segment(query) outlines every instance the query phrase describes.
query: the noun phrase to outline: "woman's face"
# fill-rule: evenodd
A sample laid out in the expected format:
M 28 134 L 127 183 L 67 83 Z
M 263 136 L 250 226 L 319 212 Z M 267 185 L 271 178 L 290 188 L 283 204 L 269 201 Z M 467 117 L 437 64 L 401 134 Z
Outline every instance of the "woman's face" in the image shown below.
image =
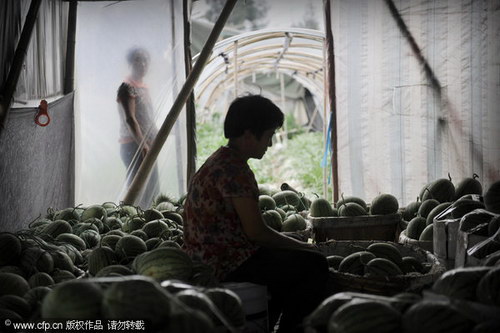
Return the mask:
M 141 52 L 137 52 L 134 56 L 131 63 L 132 71 L 133 76 L 137 78 L 143 78 L 147 72 L 149 63 L 147 55 Z

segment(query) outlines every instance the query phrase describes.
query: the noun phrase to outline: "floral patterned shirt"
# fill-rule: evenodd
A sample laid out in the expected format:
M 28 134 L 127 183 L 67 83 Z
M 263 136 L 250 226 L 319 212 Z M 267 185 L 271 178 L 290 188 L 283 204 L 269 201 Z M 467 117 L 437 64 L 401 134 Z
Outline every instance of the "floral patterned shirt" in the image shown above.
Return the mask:
M 259 247 L 250 241 L 244 232 L 241 222 L 231 202 L 232 197 L 251 197 L 258 201 L 258 187 L 253 173 L 247 163 L 236 154 L 234 150 L 228 147 L 221 147 L 213 153 L 195 174 L 190 184 L 184 207 L 184 249 L 189 255 L 197 257 L 214 268 L 216 277 L 222 279 L 252 255 Z

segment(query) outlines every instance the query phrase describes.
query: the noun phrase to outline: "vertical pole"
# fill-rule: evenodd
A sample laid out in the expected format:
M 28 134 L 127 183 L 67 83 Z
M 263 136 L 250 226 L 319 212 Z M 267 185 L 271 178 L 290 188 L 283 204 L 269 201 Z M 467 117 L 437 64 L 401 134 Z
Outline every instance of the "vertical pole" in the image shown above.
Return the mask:
M 67 43 L 66 52 L 65 75 L 63 92 L 65 95 L 68 94 L 74 90 L 74 79 L 75 57 L 76 32 L 77 18 L 77 12 L 78 0 L 73 0 L 69 2 L 68 22 Z
M 237 54 L 238 48 L 238 40 L 234 41 L 234 67 L 233 65 L 234 71 L 234 98 L 237 98 L 238 96 L 238 52 Z
M 10 108 L 13 97 L 20 75 L 31 38 L 35 25 L 41 3 L 41 0 L 32 0 L 28 11 L 23 29 L 14 55 L 12 64 L 5 84 L 0 93 L 0 130 L 2 130 L 8 113 Z
M 335 69 L 334 42 L 331 26 L 331 5 L 330 0 L 324 0 L 325 29 L 326 33 L 326 39 L 325 37 L 327 56 L 327 69 L 328 81 L 328 95 L 330 103 L 331 117 L 331 133 L 332 155 L 332 174 L 333 182 L 332 180 L 333 198 L 334 202 L 338 202 L 339 192 L 337 145 L 337 128 L 336 105 Z
M 238 0 L 227 0 L 225 5 L 210 34 L 192 70 L 187 77 L 185 82 L 173 104 L 155 139 L 152 144 L 150 150 L 146 155 L 137 172 L 123 201 L 128 204 L 134 204 L 154 164 L 156 159 L 160 152 L 162 147 L 169 135 L 172 128 L 189 96 L 192 92 L 192 90 L 212 52 L 214 46 L 229 16 L 237 1 Z
M 186 117 L 187 151 L 187 170 L 186 189 L 190 181 L 196 170 L 196 158 L 197 154 L 196 137 L 196 113 L 193 93 L 191 93 L 186 104 Z M 189 6 L 190 0 L 184 0 L 183 3 L 184 38 L 184 49 L 185 71 L 186 78 L 192 70 L 192 59 L 190 45 L 190 35 L 191 25 L 189 19 L 191 9 Z
M 288 142 L 288 131 L 286 115 L 286 105 L 285 90 L 284 77 L 283 73 L 279 73 L 280 82 L 281 102 L 281 107 L 282 109 L 285 114 L 284 125 L 284 136 L 283 141 L 285 145 L 286 146 Z

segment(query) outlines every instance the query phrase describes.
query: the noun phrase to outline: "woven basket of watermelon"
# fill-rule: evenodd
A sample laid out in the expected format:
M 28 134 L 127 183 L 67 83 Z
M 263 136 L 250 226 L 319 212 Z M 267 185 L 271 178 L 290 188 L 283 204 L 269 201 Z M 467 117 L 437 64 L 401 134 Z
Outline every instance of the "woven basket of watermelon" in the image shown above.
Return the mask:
M 410 291 L 418 292 L 432 285 L 446 269 L 432 253 L 414 245 L 403 244 L 387 241 L 358 241 L 331 241 L 318 244 L 318 247 L 327 258 L 330 269 L 329 289 L 330 293 L 346 291 L 363 292 L 380 295 L 391 296 L 401 292 Z
M 309 216 L 308 219 L 312 226 L 313 237 L 316 242 L 324 242 L 330 240 L 374 240 L 397 241 L 400 231 L 401 216 L 398 212 L 394 214 L 382 215 L 341 216 L 335 217 L 313 217 Z
M 433 251 L 433 242 L 432 237 L 430 240 L 414 239 L 407 236 L 406 230 L 403 230 L 400 234 L 399 236 L 398 243 L 416 246 L 421 248 L 432 253 Z

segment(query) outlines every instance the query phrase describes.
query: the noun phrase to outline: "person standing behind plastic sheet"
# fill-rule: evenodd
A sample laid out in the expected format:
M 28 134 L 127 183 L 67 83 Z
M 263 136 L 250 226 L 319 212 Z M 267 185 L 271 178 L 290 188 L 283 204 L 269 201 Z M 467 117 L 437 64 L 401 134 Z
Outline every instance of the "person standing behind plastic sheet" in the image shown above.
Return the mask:
M 266 286 L 271 297 L 269 304 L 269 323 L 271 332 L 281 313 L 278 332 L 301 332 L 303 318 L 313 311 L 326 296 L 326 285 L 328 277 L 328 265 L 325 256 L 318 251 L 316 245 L 300 241 L 272 229 L 265 224 L 258 206 L 259 191 L 255 177 L 248 164 L 250 158 L 261 159 L 272 144 L 272 138 L 276 130 L 283 125 L 284 116 L 280 109 L 268 99 L 258 95 L 250 95 L 238 98 L 231 103 L 224 122 L 224 132 L 229 143 L 215 151 L 197 171 L 190 182 L 184 208 L 184 242 L 183 247 L 189 255 L 199 258 L 207 264 L 213 267 L 217 278 L 221 281 L 242 282 L 250 282 Z
M 128 51 L 127 60 L 130 67 L 130 73 L 121 84 L 117 93 L 117 99 L 120 118 L 120 136 L 119 140 L 121 157 L 127 169 L 127 174 L 126 179 L 127 187 L 131 183 L 151 145 L 158 131 L 154 121 L 153 107 L 149 92 L 148 87 L 144 82 L 144 78 L 148 70 L 150 59 L 149 53 L 143 48 L 136 47 Z M 152 170 L 147 184 L 143 190 L 139 204 L 143 208 L 147 208 L 151 205 L 154 198 L 159 192 L 158 175 L 156 164 Z

